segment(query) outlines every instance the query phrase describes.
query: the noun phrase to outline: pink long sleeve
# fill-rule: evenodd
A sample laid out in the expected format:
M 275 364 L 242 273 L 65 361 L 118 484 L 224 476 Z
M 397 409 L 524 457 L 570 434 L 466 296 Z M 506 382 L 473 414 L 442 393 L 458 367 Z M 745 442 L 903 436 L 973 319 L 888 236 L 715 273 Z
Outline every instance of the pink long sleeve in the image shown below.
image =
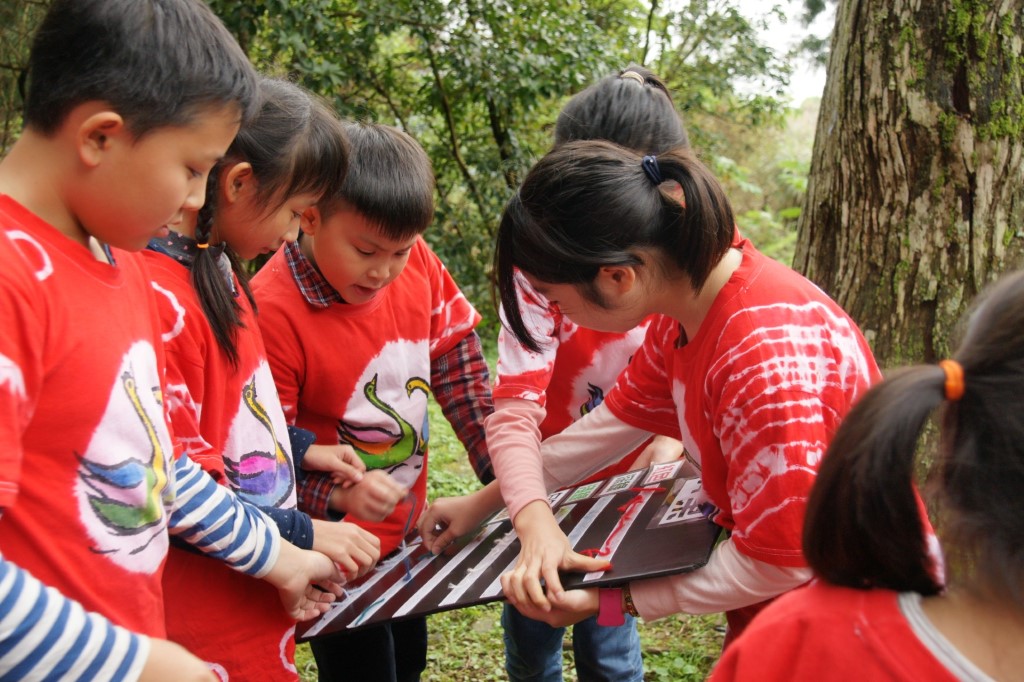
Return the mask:
M 494 399 L 494 412 L 484 420 L 487 445 L 501 492 L 512 518 L 527 504 L 534 500 L 547 498 L 540 452 L 540 436 L 539 425 L 545 417 L 545 409 L 536 402 L 523 399 Z

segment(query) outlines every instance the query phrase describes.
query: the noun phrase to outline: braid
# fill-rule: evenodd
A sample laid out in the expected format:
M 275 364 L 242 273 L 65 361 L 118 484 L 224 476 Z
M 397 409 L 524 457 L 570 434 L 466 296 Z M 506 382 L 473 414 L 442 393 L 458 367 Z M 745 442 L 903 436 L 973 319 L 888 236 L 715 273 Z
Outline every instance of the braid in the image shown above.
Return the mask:
M 245 280 L 240 263 L 225 243 L 213 249 L 208 246 L 212 231 L 219 184 L 219 173 L 223 164 L 219 164 L 211 171 L 206 188 L 206 200 L 198 214 L 195 235 L 198 246 L 191 269 L 192 284 L 196 292 L 205 316 L 218 343 L 233 365 L 237 366 L 239 357 L 235 341 L 237 328 L 244 326 L 240 318 L 241 309 L 235 298 L 230 283 L 226 281 L 217 262 L 222 252 L 226 252 L 234 272 L 241 282 Z M 253 297 L 247 286 L 243 285 L 243 289 L 251 302 Z

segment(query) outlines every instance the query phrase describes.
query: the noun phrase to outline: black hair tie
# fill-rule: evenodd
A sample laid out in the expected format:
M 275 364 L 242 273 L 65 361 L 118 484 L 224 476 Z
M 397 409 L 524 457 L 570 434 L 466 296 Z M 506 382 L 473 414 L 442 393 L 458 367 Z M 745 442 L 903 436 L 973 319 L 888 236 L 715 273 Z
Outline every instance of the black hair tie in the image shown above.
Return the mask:
M 660 185 L 664 181 L 660 169 L 656 156 L 652 155 L 648 155 L 643 157 L 641 165 L 646 175 L 655 186 Z

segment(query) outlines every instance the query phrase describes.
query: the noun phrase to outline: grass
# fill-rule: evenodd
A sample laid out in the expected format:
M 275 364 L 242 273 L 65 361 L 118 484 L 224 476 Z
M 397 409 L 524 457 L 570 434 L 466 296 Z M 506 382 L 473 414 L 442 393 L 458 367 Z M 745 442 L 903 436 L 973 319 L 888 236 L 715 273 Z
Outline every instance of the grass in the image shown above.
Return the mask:
M 434 614 L 428 618 L 429 640 L 426 669 L 422 677 L 423 682 L 448 682 L 458 680 L 485 682 L 507 680 L 504 668 L 504 647 L 500 622 L 501 602 Z M 717 614 L 709 616 L 675 616 L 639 625 L 646 682 L 695 682 L 706 678 L 720 651 L 724 634 L 724 616 Z M 463 494 L 476 488 L 478 484 L 465 455 L 465 451 L 435 404 L 430 405 L 430 470 L 428 485 L 430 498 Z M 302 681 L 312 682 L 317 679 L 316 666 L 307 644 L 297 647 L 296 662 Z M 563 651 L 564 682 L 577 682 L 573 665 L 571 643 L 567 636 Z

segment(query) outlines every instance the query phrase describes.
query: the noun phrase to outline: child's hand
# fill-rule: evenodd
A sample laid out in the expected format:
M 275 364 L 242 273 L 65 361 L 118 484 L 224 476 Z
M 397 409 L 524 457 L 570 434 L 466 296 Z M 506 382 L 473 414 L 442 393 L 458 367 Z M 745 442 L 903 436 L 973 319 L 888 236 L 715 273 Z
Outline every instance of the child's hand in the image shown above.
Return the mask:
M 334 483 L 343 487 L 348 487 L 360 482 L 365 474 L 366 468 L 365 464 L 350 445 L 344 444 L 327 445 L 313 444 L 307 450 L 302 459 L 301 468 L 308 471 L 319 471 L 329 473 Z
M 348 581 L 354 580 L 369 571 L 380 558 L 380 541 L 378 537 L 354 524 L 342 521 L 334 522 L 313 519 L 313 549 L 326 555 L 337 564 Z
M 546 611 L 529 602 L 516 602 L 511 599 L 508 600 L 520 613 L 528 618 L 544 622 L 553 627 L 566 627 L 598 614 L 600 605 L 598 589 L 593 587 L 588 589 L 576 589 L 565 591 L 562 598 L 559 602 L 552 602 L 552 609 Z
M 336 597 L 341 595 L 344 578 L 332 560 L 319 552 L 300 549 L 282 539 L 279 557 L 273 568 L 263 579 L 277 587 L 282 604 L 291 617 L 299 621 L 311 619 L 325 612 Z
M 217 682 L 219 678 L 215 675 L 206 663 L 178 644 L 167 640 L 150 638 L 150 651 L 139 678 L 139 682 Z
M 648 467 L 653 464 L 675 461 L 683 456 L 684 447 L 681 441 L 665 436 L 658 436 L 654 437 L 644 450 L 640 454 L 635 462 L 636 468 Z
M 424 511 L 417 524 L 417 528 L 423 540 L 423 545 L 435 555 L 440 553 L 452 542 L 463 535 L 475 529 L 486 516 L 477 514 L 471 495 L 456 497 L 440 498 L 431 503 Z
M 351 514 L 356 517 L 367 521 L 378 522 L 390 515 L 398 503 L 404 499 L 408 490 L 399 484 L 387 473 L 381 470 L 371 470 L 365 474 L 362 481 L 349 487 L 338 486 L 332 491 L 329 504 L 331 509 Z
M 609 570 L 612 565 L 605 559 L 587 557 L 573 551 L 566 536 L 559 527 L 546 500 L 535 500 L 519 511 L 513 522 L 522 547 L 516 568 L 500 577 L 505 597 L 519 609 L 535 607 L 546 613 L 552 609 L 552 599 L 561 603 L 565 593 L 558 575 L 559 570 L 587 572 Z M 541 578 L 545 581 L 550 601 L 541 583 Z
M 486 487 L 464 496 L 448 498 L 440 498 L 429 505 L 421 515 L 417 525 L 424 546 L 435 555 L 441 553 L 451 542 L 475 529 L 491 514 L 497 511 L 504 505 L 496 481 Z

